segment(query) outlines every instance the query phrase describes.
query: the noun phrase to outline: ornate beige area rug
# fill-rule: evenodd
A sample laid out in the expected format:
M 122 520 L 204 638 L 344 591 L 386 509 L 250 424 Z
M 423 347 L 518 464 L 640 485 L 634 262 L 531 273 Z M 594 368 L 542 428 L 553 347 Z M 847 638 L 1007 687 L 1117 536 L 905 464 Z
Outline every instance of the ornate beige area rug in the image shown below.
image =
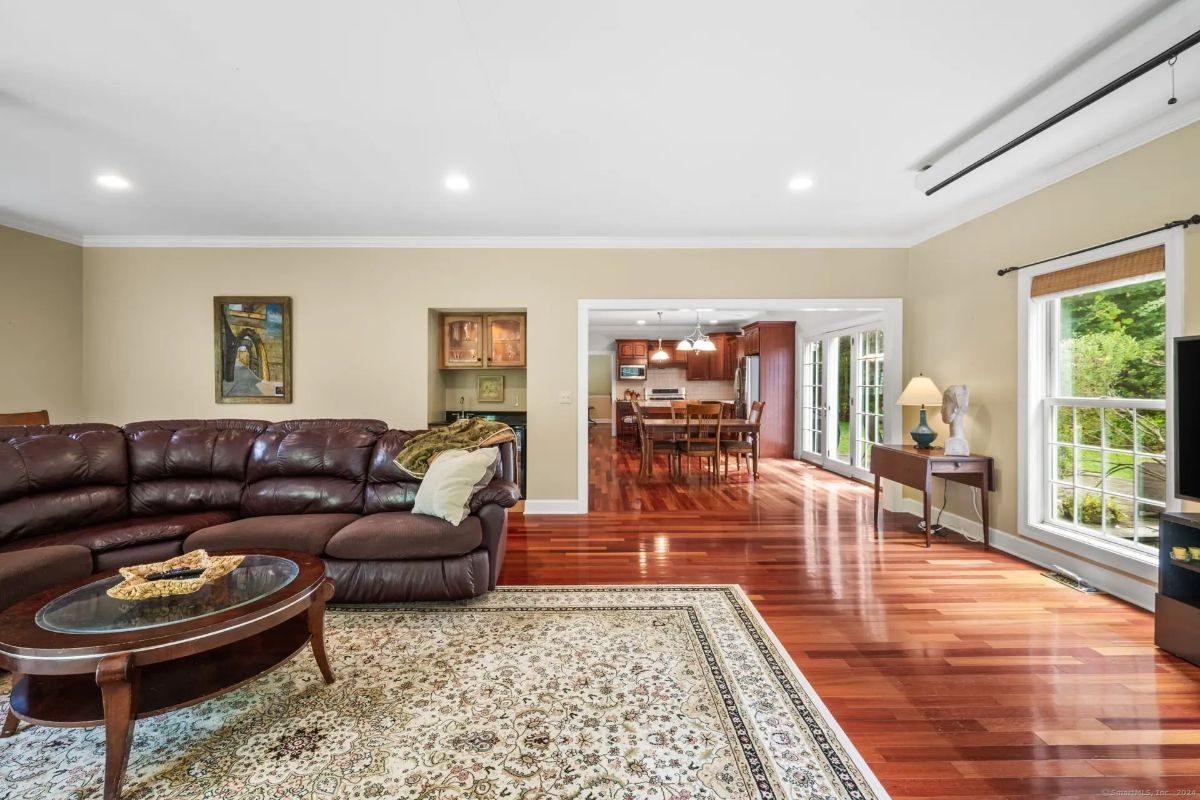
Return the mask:
M 541 800 L 559 798 L 695 800 L 885 798 L 885 794 L 739 587 L 507 587 L 473 602 L 329 610 L 326 639 L 337 682 L 326 687 L 308 651 L 263 678 L 224 697 L 138 723 L 123 795 L 128 799 L 269 800 L 388 798 Z M 15 800 L 101 797 L 103 730 L 22 727 L 15 737 L 0 740 L 0 797 Z

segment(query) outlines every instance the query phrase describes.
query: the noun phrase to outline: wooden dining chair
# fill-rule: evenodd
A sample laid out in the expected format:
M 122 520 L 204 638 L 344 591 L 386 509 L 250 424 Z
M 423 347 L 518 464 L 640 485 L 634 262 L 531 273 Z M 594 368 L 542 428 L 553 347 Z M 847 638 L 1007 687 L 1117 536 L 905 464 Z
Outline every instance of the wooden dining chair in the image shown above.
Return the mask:
M 633 406 L 640 446 L 641 458 L 639 476 L 648 476 L 652 461 L 660 453 L 667 455 L 669 475 L 675 473 L 675 463 L 678 459 L 678 453 L 675 440 L 653 439 L 644 425 L 645 418 L 640 403 L 634 401 Z
M 742 458 L 747 459 L 747 467 L 753 452 L 754 440 L 759 434 L 755 432 L 745 434 L 736 439 L 724 440 L 720 443 L 723 456 L 725 477 L 728 478 L 729 456 L 734 455 L 736 467 L 740 472 Z M 754 401 L 748 414 L 748 421 L 761 424 L 765 402 L 759 401 Z
M 675 443 L 680 461 L 686 460 L 686 468 L 681 464 L 681 470 L 685 469 L 690 476 L 690 466 L 692 458 L 700 458 L 708 460 L 712 476 L 719 480 L 720 435 L 722 415 L 722 403 L 688 403 L 686 411 L 687 433 L 683 439 Z
M 46 410 L 39 411 L 8 413 L 0 413 L 0 425 L 45 425 L 49 424 L 49 416 Z

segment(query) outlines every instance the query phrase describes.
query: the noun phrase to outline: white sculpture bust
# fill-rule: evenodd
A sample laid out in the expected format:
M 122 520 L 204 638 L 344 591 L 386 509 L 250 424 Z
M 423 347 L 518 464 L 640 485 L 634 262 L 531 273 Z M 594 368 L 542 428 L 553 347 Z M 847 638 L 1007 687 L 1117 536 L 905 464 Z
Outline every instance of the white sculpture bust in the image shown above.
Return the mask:
M 941 413 L 942 420 L 949 425 L 950 429 L 949 437 L 946 441 L 944 451 L 946 455 L 969 455 L 970 451 L 968 442 L 965 437 L 965 417 L 969 402 L 969 391 L 967 385 L 957 384 L 947 387 L 943 394 L 943 399 Z

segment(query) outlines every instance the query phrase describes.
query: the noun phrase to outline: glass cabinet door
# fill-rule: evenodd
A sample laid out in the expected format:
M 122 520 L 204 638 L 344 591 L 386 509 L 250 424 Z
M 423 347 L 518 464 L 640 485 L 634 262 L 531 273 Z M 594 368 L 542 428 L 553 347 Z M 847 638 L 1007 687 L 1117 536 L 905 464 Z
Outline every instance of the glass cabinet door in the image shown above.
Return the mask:
M 522 314 L 503 314 L 501 315 L 490 315 L 486 318 L 488 341 L 487 365 L 491 367 L 526 367 L 526 341 L 525 337 L 526 317 Z
M 483 331 L 482 317 L 477 315 L 445 315 L 442 319 L 442 366 L 447 368 L 456 367 L 480 367 L 484 365 Z

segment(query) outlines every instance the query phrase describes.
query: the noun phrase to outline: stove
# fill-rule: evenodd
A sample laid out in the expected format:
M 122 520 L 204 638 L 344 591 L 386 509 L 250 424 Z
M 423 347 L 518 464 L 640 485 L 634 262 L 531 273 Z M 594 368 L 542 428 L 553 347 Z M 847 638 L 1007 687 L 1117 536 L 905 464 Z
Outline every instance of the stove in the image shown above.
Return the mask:
M 679 400 L 686 399 L 686 388 L 681 387 L 679 388 L 648 388 L 646 396 L 646 401 L 663 400 Z

